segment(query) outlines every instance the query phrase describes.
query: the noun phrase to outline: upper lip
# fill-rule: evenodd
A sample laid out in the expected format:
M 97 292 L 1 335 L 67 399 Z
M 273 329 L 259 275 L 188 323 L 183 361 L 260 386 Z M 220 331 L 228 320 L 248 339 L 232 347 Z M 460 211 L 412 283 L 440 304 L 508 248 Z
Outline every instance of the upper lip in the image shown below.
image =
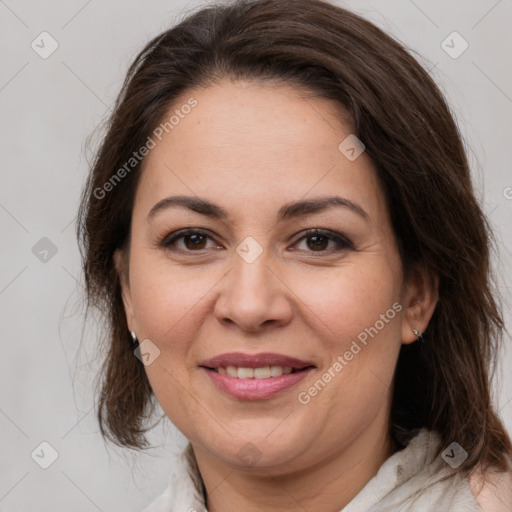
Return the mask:
M 297 358 L 275 353 L 267 353 L 247 354 L 240 352 L 229 353 L 221 354 L 201 362 L 199 366 L 210 368 L 214 368 L 231 366 L 253 368 L 268 366 L 275 366 L 290 367 L 293 369 L 302 369 L 311 366 L 315 366 L 312 362 L 301 360 Z

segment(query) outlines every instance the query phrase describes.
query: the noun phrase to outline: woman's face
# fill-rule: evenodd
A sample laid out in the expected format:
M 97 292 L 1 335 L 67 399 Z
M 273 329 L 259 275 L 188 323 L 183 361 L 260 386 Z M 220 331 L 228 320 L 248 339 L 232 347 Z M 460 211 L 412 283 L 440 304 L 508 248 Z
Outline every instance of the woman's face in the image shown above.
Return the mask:
M 276 470 L 296 470 L 343 452 L 365 436 L 386 436 L 393 374 L 401 342 L 410 343 L 416 338 L 410 327 L 425 328 L 409 320 L 416 290 L 402 284 L 402 269 L 385 199 L 370 158 L 360 148 L 336 103 L 325 99 L 301 97 L 296 88 L 224 81 L 205 89 L 190 90 L 172 108 L 183 113 L 149 152 L 135 198 L 132 221 L 128 280 L 123 283 L 123 294 L 129 327 L 141 342 L 150 384 L 165 413 L 192 443 L 197 453 L 235 467 L 251 466 Z M 175 196 L 190 198 L 191 208 L 170 200 Z M 180 109 L 192 96 L 198 102 L 194 109 Z M 173 234 L 186 229 L 194 231 L 172 240 Z M 306 233 L 316 227 L 321 233 Z

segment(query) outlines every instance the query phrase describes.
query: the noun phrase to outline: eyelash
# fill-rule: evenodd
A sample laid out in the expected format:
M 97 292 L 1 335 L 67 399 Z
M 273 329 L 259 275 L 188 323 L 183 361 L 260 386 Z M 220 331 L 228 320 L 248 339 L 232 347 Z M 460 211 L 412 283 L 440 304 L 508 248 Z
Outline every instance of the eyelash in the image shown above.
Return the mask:
M 335 242 L 338 247 L 334 249 L 317 251 L 308 251 L 314 253 L 337 253 L 343 250 L 355 250 L 352 244 L 348 240 L 333 232 L 317 228 L 313 228 L 305 232 L 302 236 L 293 243 L 295 244 L 305 239 L 315 236 L 321 236 L 329 239 Z M 165 236 L 159 243 L 159 245 L 169 250 L 172 250 L 191 253 L 195 252 L 199 253 L 207 249 L 192 250 L 184 249 L 173 249 L 171 246 L 175 244 L 177 240 L 181 239 L 187 236 L 197 234 L 208 238 L 213 239 L 208 232 L 198 229 L 188 228 Z

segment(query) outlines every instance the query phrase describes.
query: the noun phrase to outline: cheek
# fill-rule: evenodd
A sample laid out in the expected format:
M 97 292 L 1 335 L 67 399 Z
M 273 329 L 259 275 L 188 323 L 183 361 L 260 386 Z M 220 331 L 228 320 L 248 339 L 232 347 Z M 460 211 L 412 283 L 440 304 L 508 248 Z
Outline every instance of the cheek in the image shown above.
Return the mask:
M 320 330 L 323 325 L 322 348 L 330 354 L 329 366 L 323 369 L 318 378 L 329 384 L 324 388 L 321 384 L 315 387 L 321 389 L 315 397 L 317 405 L 334 412 L 338 420 L 332 423 L 350 430 L 353 421 L 369 422 L 384 404 L 389 393 L 400 345 L 400 313 L 402 307 L 392 268 L 376 265 L 361 266 L 340 270 L 336 276 L 317 287 L 309 287 L 307 304 L 316 315 L 315 323 Z M 306 287 L 299 293 L 306 294 Z M 348 418 L 346 411 L 352 411 Z
M 193 270 L 192 267 L 181 269 L 169 264 L 153 261 L 149 258 L 141 258 L 134 261 L 132 283 L 131 287 L 133 304 L 138 326 L 144 336 L 153 340 L 159 344 L 181 339 L 180 332 L 185 324 L 189 338 L 191 326 L 198 326 L 196 322 L 191 323 L 190 318 L 194 316 L 194 311 L 201 301 L 207 298 L 208 291 L 215 285 L 215 280 L 212 272 Z
M 187 420 L 186 411 L 190 414 L 196 402 L 201 402 L 195 391 L 189 384 L 192 374 L 194 341 L 201 338 L 200 332 L 204 319 L 204 306 L 207 302 L 208 292 L 216 281 L 208 278 L 207 271 L 199 276 L 190 269 L 178 270 L 165 265 L 158 268 L 154 261 L 150 266 L 148 261 L 148 266 L 133 267 L 132 293 L 137 324 L 143 337 L 152 341 L 159 349 L 159 354 L 152 364 L 144 367 L 153 392 L 168 416 L 178 428 L 186 430 Z M 140 268 L 150 269 L 141 273 Z M 201 414 L 197 411 L 193 414 Z
M 383 333 L 398 332 L 398 322 L 392 321 L 398 314 L 392 306 L 400 299 L 394 283 L 394 276 L 390 268 L 382 269 L 377 265 L 348 264 L 342 268 L 334 269 L 327 276 L 317 279 L 311 274 L 307 279 L 298 273 L 293 281 L 293 290 L 306 306 L 303 313 L 311 315 L 308 321 L 315 326 L 315 331 L 323 334 L 324 341 L 330 338 L 332 347 L 339 354 L 354 339 L 363 332 L 360 338 L 364 338 L 364 333 L 378 322 L 377 329 Z M 385 315 L 384 328 L 380 316 Z
M 338 420 L 348 426 L 355 416 L 368 421 L 384 403 L 390 388 L 400 345 L 400 313 L 402 306 L 399 301 L 399 291 L 395 284 L 395 276 L 390 267 L 379 265 L 375 261 L 369 265 L 347 265 L 324 280 L 318 280 L 316 287 L 297 279 L 294 290 L 298 296 L 306 298 L 304 312 L 310 316 L 307 320 L 328 362 L 317 377 L 328 384 L 325 388 L 321 382 L 314 389 L 302 390 L 315 397 L 316 405 L 337 412 Z M 352 419 L 343 418 L 347 410 L 352 410 Z
M 136 320 L 141 339 L 149 339 L 157 346 L 160 352 L 154 363 L 145 367 L 146 372 L 152 388 L 159 401 L 164 404 L 167 412 L 187 409 L 186 394 L 191 393 L 188 381 L 193 377 L 198 355 L 196 341 L 206 337 L 201 334 L 204 329 L 205 321 L 213 306 L 210 298 L 223 273 L 213 269 L 199 269 L 191 266 L 178 269 L 176 266 L 145 255 L 136 255 L 132 263 L 131 289 Z

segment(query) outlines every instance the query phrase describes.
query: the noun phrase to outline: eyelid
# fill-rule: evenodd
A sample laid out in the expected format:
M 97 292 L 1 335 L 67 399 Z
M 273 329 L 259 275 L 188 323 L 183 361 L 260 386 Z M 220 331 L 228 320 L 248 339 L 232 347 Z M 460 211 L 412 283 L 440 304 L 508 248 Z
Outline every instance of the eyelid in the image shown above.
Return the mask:
M 335 252 L 339 252 L 346 249 L 355 250 L 354 246 L 350 240 L 344 236 L 336 232 L 321 228 L 310 228 L 300 233 L 293 243 L 294 245 L 306 238 L 317 235 L 325 237 L 337 243 L 337 248 L 319 251 L 306 251 L 311 253 L 328 254 Z M 159 241 L 158 245 L 167 249 L 178 240 L 188 235 L 194 234 L 198 234 L 215 241 L 215 237 L 207 230 L 199 228 L 185 228 L 166 235 Z M 175 249 L 179 252 L 194 253 L 200 253 L 207 249 L 191 250 L 187 250 Z
M 312 236 L 317 235 L 323 236 L 337 243 L 339 247 L 335 250 L 317 251 L 309 251 L 312 253 L 316 252 L 321 253 L 338 252 L 344 249 L 348 249 L 355 250 L 355 249 L 352 243 L 349 239 L 342 235 L 333 231 L 321 228 L 312 228 L 308 229 L 300 234 L 301 236 L 295 240 L 294 244 L 304 239 Z
M 199 228 L 183 228 L 185 229 L 178 230 L 166 235 L 159 241 L 158 245 L 167 248 L 173 243 L 178 240 L 188 235 L 194 234 L 198 234 L 204 236 L 213 240 L 215 239 L 214 235 L 207 230 Z M 200 252 L 200 250 L 196 251 L 185 251 L 188 252 Z

